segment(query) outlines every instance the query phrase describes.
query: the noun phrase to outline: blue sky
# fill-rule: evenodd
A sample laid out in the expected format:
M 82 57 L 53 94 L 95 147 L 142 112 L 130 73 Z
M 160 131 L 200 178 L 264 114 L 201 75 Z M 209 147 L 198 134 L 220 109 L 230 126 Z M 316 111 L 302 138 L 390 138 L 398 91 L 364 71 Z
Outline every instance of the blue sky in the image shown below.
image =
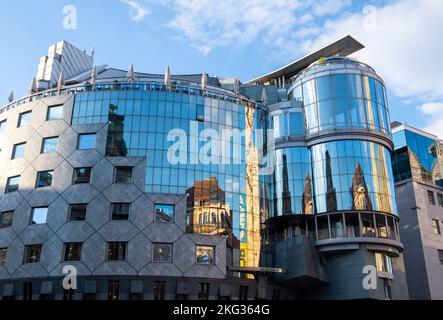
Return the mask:
M 373 66 L 384 79 L 389 91 L 391 119 L 403 121 L 432 132 L 443 138 L 443 37 L 443 4 L 441 0 L 379 0 L 367 1 L 345 0 L 306 1 L 296 0 L 222 0 L 68 0 L 16 0 L 0 2 L 0 69 L 0 104 L 4 104 L 12 89 L 16 98 L 23 96 L 36 72 L 40 56 L 45 55 L 50 45 L 63 39 L 89 52 L 95 45 L 97 63 L 124 69 L 132 62 L 136 70 L 162 74 L 168 64 L 172 73 L 199 73 L 205 70 L 210 74 L 225 77 L 237 76 L 244 81 L 277 68 L 349 33 L 367 46 L 354 57 Z M 77 30 L 63 29 L 63 8 L 67 5 L 74 5 L 77 11 Z

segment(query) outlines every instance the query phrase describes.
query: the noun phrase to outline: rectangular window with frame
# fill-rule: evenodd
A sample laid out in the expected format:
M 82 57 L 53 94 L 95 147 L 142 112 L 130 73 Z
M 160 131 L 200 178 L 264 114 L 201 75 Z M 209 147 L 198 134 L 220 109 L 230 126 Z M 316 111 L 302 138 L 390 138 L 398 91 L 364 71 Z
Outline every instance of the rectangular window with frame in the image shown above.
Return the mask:
M 239 300 L 248 300 L 248 298 L 249 286 L 244 285 L 240 285 L 239 292 Z
M 434 234 L 439 235 L 441 235 L 441 231 L 440 224 L 439 220 L 435 219 L 432 219 L 432 223 Z
M 435 205 L 435 196 L 433 191 L 429 190 L 427 191 L 428 199 L 428 203 L 432 205 Z
M 208 300 L 209 298 L 209 283 L 200 283 L 199 286 L 199 292 L 198 294 L 199 300 Z
M 20 180 L 20 176 L 15 176 L 13 177 L 9 177 L 7 180 L 6 188 L 5 189 L 5 193 L 9 193 L 17 191 L 19 187 Z
M 0 213 L 0 229 L 5 228 L 11 227 L 12 225 L 14 213 L 14 211 L 6 211 Z
M 111 301 L 118 301 L 120 297 L 120 281 L 118 280 L 108 280 L 108 288 L 107 299 Z
M 91 174 L 92 168 L 90 167 L 83 167 L 81 168 L 74 168 L 73 180 L 73 184 L 85 184 L 90 183 Z
M 19 144 L 15 144 L 13 147 L 13 149 L 11 157 L 12 160 L 22 158 L 24 157 L 26 143 L 21 143 Z
M 57 152 L 59 137 L 46 137 L 48 138 L 43 138 L 42 142 L 41 153 L 44 154 L 53 153 Z
M 86 220 L 87 204 L 72 204 L 71 203 L 69 211 L 70 209 L 69 221 L 72 222 L 80 221 L 84 221 Z
M 82 244 L 83 243 L 65 243 L 64 247 L 64 261 L 81 261 Z
M 376 265 L 377 271 L 382 272 L 386 272 L 392 275 L 393 273 L 392 262 L 391 257 L 384 253 L 376 252 L 375 255 Z
M 7 248 L 0 248 L 0 267 L 3 266 L 6 260 Z
M 112 216 L 112 220 L 129 220 L 130 203 L 113 203 L 111 204 Z
M 166 282 L 162 281 L 155 281 L 154 284 L 154 300 L 165 300 L 165 296 Z
M 196 245 L 196 263 L 198 264 L 209 265 L 213 265 L 214 263 L 214 253 L 215 249 L 214 246 L 210 246 Z
M 122 261 L 126 260 L 126 251 L 127 243 L 125 242 L 109 242 L 107 246 L 107 261 Z
M 443 194 L 439 193 L 437 193 L 437 197 L 438 205 L 441 207 L 443 207 Z
M 38 244 L 39 245 L 29 245 L 25 247 L 25 264 L 32 263 L 38 263 L 40 260 L 41 253 L 42 249 L 42 245 Z
M 438 255 L 439 260 L 442 265 L 443 263 L 443 250 L 437 249 Z
M 4 133 L 5 132 L 7 120 L 2 120 L 4 121 L 0 121 L 0 134 Z
M 50 106 L 48 107 L 47 116 L 47 121 L 58 120 L 63 118 L 63 105 L 53 105 L 55 106 Z
M 174 205 L 162 204 L 155 204 L 154 208 L 155 214 L 155 219 L 154 217 L 155 222 L 173 222 L 174 220 Z
M 17 128 L 19 128 L 23 126 L 31 124 L 30 123 L 31 115 L 31 111 L 27 111 L 29 112 L 20 113 L 19 116 L 17 126 Z
M 115 172 L 115 178 L 114 182 L 118 184 L 128 184 L 132 183 L 133 179 L 133 167 L 116 167 Z
M 77 149 L 80 150 L 94 149 L 96 145 L 96 133 L 89 133 L 85 134 L 79 134 L 78 139 Z
M 41 224 L 45 224 L 47 220 L 48 211 L 48 207 L 34 207 L 36 208 L 32 208 L 31 215 L 31 223 L 32 225 Z
M 39 188 L 48 187 L 52 185 L 52 181 L 54 173 L 53 169 L 49 171 L 45 171 L 39 172 L 37 174 L 36 184 L 36 188 Z
M 23 283 L 23 300 L 28 301 L 32 300 L 33 296 L 33 289 L 32 282 L 27 282 Z
M 172 244 L 168 243 L 153 243 L 153 248 L 152 261 L 155 262 L 170 263 L 172 260 Z

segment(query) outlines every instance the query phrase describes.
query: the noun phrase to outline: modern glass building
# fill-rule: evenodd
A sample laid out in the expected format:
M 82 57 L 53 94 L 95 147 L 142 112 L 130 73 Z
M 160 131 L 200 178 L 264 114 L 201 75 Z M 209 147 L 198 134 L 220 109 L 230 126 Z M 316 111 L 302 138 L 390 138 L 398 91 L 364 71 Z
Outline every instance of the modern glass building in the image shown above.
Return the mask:
M 395 122 L 392 125 L 393 130 L 394 152 L 392 157 L 396 196 L 400 214 L 400 232 L 405 248 L 405 264 L 410 298 L 415 299 L 432 299 L 439 300 L 443 299 L 443 239 L 442 235 L 443 221 L 443 164 L 442 141 L 436 136 L 403 123 Z
M 391 166 L 392 139 L 384 83 L 371 67 L 346 57 L 363 46 L 348 36 L 282 68 L 244 84 L 235 79 L 224 80 L 204 74 L 182 75 L 160 75 L 134 72 L 93 65 L 93 58 L 65 42 L 57 43 L 41 61 L 38 73 L 30 88 L 30 95 L 0 108 L 0 223 L 0 296 L 9 299 L 290 299 L 298 298 L 345 299 L 405 299 L 407 294 Z M 368 289 L 364 284 L 367 265 L 374 265 L 374 286 Z M 77 285 L 73 289 L 62 280 L 73 267 L 77 275 Z

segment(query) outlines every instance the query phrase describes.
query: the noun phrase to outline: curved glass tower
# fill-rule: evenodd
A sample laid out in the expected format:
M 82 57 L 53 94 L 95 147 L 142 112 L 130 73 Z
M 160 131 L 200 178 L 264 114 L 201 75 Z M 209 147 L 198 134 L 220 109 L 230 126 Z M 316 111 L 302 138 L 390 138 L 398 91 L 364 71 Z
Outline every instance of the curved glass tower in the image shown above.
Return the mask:
M 402 245 L 399 241 L 390 156 L 392 145 L 384 83 L 369 66 L 344 57 L 322 58 L 323 49 L 276 72 L 244 85 L 235 80 L 224 80 L 204 74 L 190 75 L 156 75 L 92 65 L 92 58 L 66 42 L 59 42 L 42 61 L 28 96 L 0 108 L 0 297 L 7 299 L 164 299 L 403 298 Z M 329 54 L 350 53 L 362 46 L 349 36 L 328 47 Z M 378 271 L 378 288 L 367 290 L 362 285 L 364 265 L 374 265 Z M 76 270 L 77 288 L 67 285 L 62 281 L 68 270 Z M 263 170 L 262 153 L 272 164 L 269 171 Z M 66 69 L 65 82 L 59 72 Z M 83 59 L 72 59 L 72 52 Z

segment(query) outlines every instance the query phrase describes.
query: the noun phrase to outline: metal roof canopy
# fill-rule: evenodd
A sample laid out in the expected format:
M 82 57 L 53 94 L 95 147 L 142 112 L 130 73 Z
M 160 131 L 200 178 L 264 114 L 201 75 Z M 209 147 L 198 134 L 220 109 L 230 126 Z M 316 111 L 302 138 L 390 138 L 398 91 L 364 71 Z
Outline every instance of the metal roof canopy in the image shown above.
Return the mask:
M 343 56 L 347 56 L 364 48 L 362 44 L 349 35 L 348 35 L 332 43 L 281 68 L 247 82 L 246 84 L 250 84 L 257 83 L 262 84 L 271 80 L 279 78 L 284 76 L 286 80 L 299 73 L 320 58 L 338 55 Z

